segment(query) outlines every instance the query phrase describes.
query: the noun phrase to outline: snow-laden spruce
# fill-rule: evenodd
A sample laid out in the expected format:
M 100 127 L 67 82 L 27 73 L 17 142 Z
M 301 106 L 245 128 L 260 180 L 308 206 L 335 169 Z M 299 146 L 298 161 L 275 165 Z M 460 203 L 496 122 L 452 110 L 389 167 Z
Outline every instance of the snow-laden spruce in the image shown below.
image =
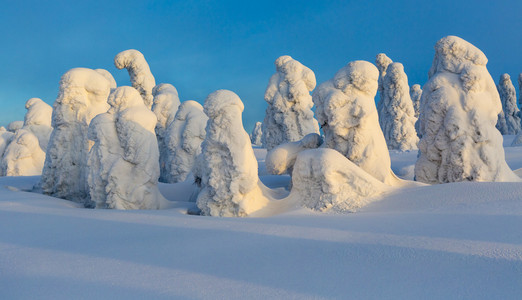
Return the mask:
M 383 84 L 384 80 L 384 76 L 386 75 L 386 71 L 388 67 L 393 61 L 384 53 L 380 53 L 376 56 L 375 65 L 376 65 L 379 72 L 378 84 L 379 100 L 377 104 L 377 109 L 379 117 L 379 124 L 381 124 L 382 107 L 384 102 L 383 100 L 384 94 L 383 95 L 384 88 Z
M 519 94 L 518 103 L 518 107 L 522 107 L 522 73 L 520 73 L 518 77 Z
M 520 112 L 517 106 L 516 99 L 516 91 L 508 74 L 502 74 L 499 80 L 497 87 L 502 104 L 502 111 L 499 115 L 499 118 L 496 126 L 499 131 L 504 135 L 514 135 L 518 134 L 521 130 L 521 120 L 519 116 Z
M 167 179 L 169 172 L 166 166 L 167 162 L 168 152 L 167 146 L 165 142 L 167 132 L 166 129 L 171 124 L 174 119 L 180 103 L 178 93 L 176 88 L 170 84 L 163 83 L 154 87 L 152 92 L 154 97 L 153 101 L 152 110 L 155 114 L 158 121 L 155 130 L 159 148 L 160 158 L 159 156 L 160 170 L 160 182 L 169 182 Z
M 321 84 L 313 93 L 313 100 L 316 107 L 316 115 L 325 135 L 324 147 L 334 149 L 338 151 L 358 166 L 380 181 L 390 185 L 397 185 L 400 181 L 391 170 L 391 162 L 385 139 L 378 122 L 378 116 L 374 100 L 377 91 L 379 72 L 373 64 L 365 61 L 353 61 L 338 71 L 332 79 Z
M 43 166 L 45 159 L 45 153 L 40 147 L 37 136 L 30 131 L 22 128 L 16 131 L 11 141 L 5 150 L 2 158 L 0 162 L 0 176 L 28 176 L 41 175 Z
M 305 150 L 318 148 L 323 142 L 321 136 L 315 133 L 310 133 L 299 141 L 282 144 L 274 148 L 267 153 L 265 160 L 265 165 L 268 172 L 275 175 L 292 174 L 293 167 L 299 153 Z
M 302 205 L 311 209 L 321 211 L 353 212 L 375 199 L 375 197 L 391 189 L 391 188 L 363 170 L 338 152 L 332 149 L 324 148 L 319 149 L 305 150 L 299 154 L 295 163 L 292 174 L 292 188 L 290 197 L 298 199 Z
M 254 145 L 258 146 L 262 146 L 262 122 L 256 122 L 251 134 L 250 135 L 251 143 Z
M 50 137 L 52 130 L 52 107 L 40 99 L 38 98 L 31 98 L 26 102 L 25 106 L 27 110 L 24 119 L 24 123 L 23 128 L 33 133 L 38 139 L 40 147 L 42 151 L 46 152 L 47 147 Z
M 154 128 L 157 122 L 156 115 L 146 107 L 141 96 L 137 90 L 131 87 L 124 86 L 115 89 L 110 95 L 108 101 L 110 108 L 108 112 L 109 116 L 104 115 L 90 128 L 91 136 L 98 143 L 91 152 L 89 171 L 89 184 L 99 184 L 103 186 L 90 186 L 90 192 L 98 194 L 95 198 L 96 206 L 118 209 L 158 209 L 165 206 L 166 200 L 159 192 L 157 185 L 159 176 L 159 152 Z M 105 185 L 106 199 L 103 205 L 103 195 L 99 195 Z M 117 139 L 112 141 L 115 145 L 111 144 L 107 139 L 112 139 L 116 133 Z M 101 180 L 96 180 L 93 176 L 99 176 Z M 117 144 L 121 149 L 116 149 Z M 93 169 L 99 166 L 99 170 Z
M 167 154 L 165 166 L 166 168 L 166 182 L 171 183 L 181 182 L 187 179 L 194 165 L 196 157 L 201 153 L 201 144 L 205 138 L 206 134 L 205 128 L 207 124 L 208 118 L 204 112 L 202 106 L 197 101 L 189 100 L 181 103 L 173 121 L 166 129 L 165 142 L 167 149 Z
M 429 79 L 423 89 L 419 127 L 422 134 L 419 144 L 420 154 L 415 166 L 415 179 L 430 184 L 463 181 L 521 181 L 507 165 L 504 157 L 503 140 L 501 134 L 495 127 L 497 116 L 502 110 L 500 99 L 495 84 L 486 67 L 487 59 L 483 52 L 468 42 L 456 36 L 446 36 L 436 43 L 433 64 L 429 72 Z
M 14 122 L 10 122 L 7 126 L 7 131 L 14 133 L 18 130 L 22 128 L 24 123 L 24 121 L 12 121 Z
M 418 118 L 420 111 L 420 101 L 422 94 L 422 89 L 420 85 L 419 84 L 415 84 L 411 86 L 410 91 L 410 95 L 415 113 L 415 118 Z
M 388 149 L 394 149 L 403 151 L 410 150 L 417 150 L 418 139 L 415 127 L 416 118 L 411 98 L 409 92 L 408 80 L 402 63 L 391 63 L 388 67 L 385 75 L 383 79 L 383 87 L 381 100 L 382 104 L 382 109 L 379 116 L 381 121 L 380 125 L 386 140 Z
M 258 164 L 247 132 L 243 129 L 242 122 L 243 103 L 235 93 L 227 90 L 218 90 L 209 95 L 204 104 L 204 111 L 209 118 L 206 129 L 206 137 L 202 145 L 201 161 L 199 175 L 201 175 L 201 189 L 197 198 L 197 205 L 203 215 L 230 217 L 244 217 L 262 208 L 268 203 L 268 199 L 264 197 L 261 188 L 261 184 L 258 177 Z
M 95 70 L 83 68 L 76 68 L 70 70 L 63 75 L 60 81 L 59 94 L 53 106 L 52 123 L 53 128 L 47 149 L 45 162 L 40 185 L 44 193 L 60 198 L 67 199 L 87 204 L 88 189 L 85 175 L 88 153 L 92 144 L 87 137 L 88 126 L 92 118 L 101 113 L 106 112 L 109 107 L 107 100 L 111 87 L 111 83 L 105 77 Z
M 15 134 L 9 131 L 4 127 L 2 127 L 4 126 L 0 127 L 0 160 L 1 160 L 5 151 L 5 150 L 11 141 Z
M 121 69 L 126 68 L 129 74 L 131 83 L 134 88 L 138 90 L 146 106 L 150 109 L 153 103 L 153 96 L 152 91 L 155 85 L 155 79 L 150 70 L 150 68 L 142 53 L 137 50 L 129 49 L 119 53 L 115 56 L 114 61 L 116 68 Z
M 306 135 L 310 133 L 319 133 L 319 128 L 317 122 L 314 118 L 312 108 L 313 104 L 310 92 L 316 87 L 316 80 L 314 72 L 296 60 L 289 56 L 285 55 L 280 57 L 275 61 L 276 71 L 270 79 L 264 97 L 268 105 L 263 123 L 263 146 L 269 150 L 283 143 L 301 140 Z

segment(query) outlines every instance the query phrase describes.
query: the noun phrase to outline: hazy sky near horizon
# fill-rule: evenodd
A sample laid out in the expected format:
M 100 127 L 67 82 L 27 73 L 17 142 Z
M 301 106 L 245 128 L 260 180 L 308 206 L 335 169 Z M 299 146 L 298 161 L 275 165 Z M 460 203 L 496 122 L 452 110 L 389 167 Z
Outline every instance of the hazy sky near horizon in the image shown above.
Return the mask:
M 433 58 L 433 45 L 441 38 L 448 35 L 456 35 L 470 42 L 482 50 L 489 59 L 488 68 L 496 83 L 502 73 L 509 73 L 518 91 L 517 77 L 522 71 L 522 1 L 371 1 L 140 1 L 136 0 L 118 1 L 15 1 L 7 0 L 2 3 L 0 11 L 0 35 L 3 41 L 0 47 L 0 126 L 15 120 L 23 120 L 25 100 L 37 96 L 52 105 L 57 95 L 61 75 L 73 67 L 104 68 L 111 72 L 119 85 L 130 85 L 128 72 L 114 68 L 113 59 L 118 52 L 128 49 L 137 49 L 144 54 L 158 83 L 171 83 L 177 88 L 182 101 L 191 99 L 203 103 L 206 96 L 217 89 L 229 89 L 237 93 L 246 105 L 242 121 L 249 132 L 256 121 L 262 121 L 266 107 L 264 92 L 270 77 L 275 71 L 274 60 L 282 55 L 290 55 L 314 71 L 318 84 L 331 78 L 337 70 L 353 60 L 366 60 L 374 63 L 376 54 L 384 51 L 392 60 L 403 63 L 411 85 L 415 83 L 424 84 Z

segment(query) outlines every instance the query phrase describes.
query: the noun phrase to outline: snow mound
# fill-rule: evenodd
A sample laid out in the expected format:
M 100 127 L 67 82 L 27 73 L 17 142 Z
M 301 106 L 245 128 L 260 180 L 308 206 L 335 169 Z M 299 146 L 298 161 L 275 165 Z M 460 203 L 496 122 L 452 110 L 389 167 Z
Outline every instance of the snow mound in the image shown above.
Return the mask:
M 31 131 L 24 129 L 18 129 L 12 138 L 12 140 L 6 148 L 0 163 L 0 176 L 32 176 L 41 174 L 45 158 L 45 153 L 40 149 L 38 138 Z
M 121 69 L 126 68 L 129 74 L 131 83 L 134 88 L 138 90 L 146 106 L 150 109 L 153 103 L 153 96 L 152 91 L 155 85 L 155 80 L 150 70 L 150 68 L 142 53 L 137 50 L 129 49 L 119 53 L 115 56 L 114 61 L 116 68 Z
M 310 133 L 301 140 L 299 141 L 282 144 L 268 151 L 265 161 L 265 165 L 268 172 L 274 175 L 292 174 L 292 170 L 299 153 L 305 150 L 318 148 L 323 142 L 321 136 L 315 133 Z
M 318 211 L 353 212 L 369 203 L 382 193 L 391 189 L 391 188 L 367 173 L 338 152 L 332 149 L 323 148 L 321 149 L 305 150 L 298 155 L 295 163 L 292 175 L 292 186 L 291 196 L 300 199 L 305 207 Z
M 391 162 L 384 136 L 380 128 L 374 98 L 377 92 L 379 72 L 373 64 L 365 61 L 353 61 L 338 71 L 332 79 L 321 84 L 313 93 L 313 100 L 316 106 L 316 115 L 325 136 L 323 147 L 334 149 L 338 151 L 365 171 L 384 183 L 391 185 L 397 185 L 400 181 L 391 170 Z
M 268 203 L 268 199 L 263 196 L 258 176 L 258 164 L 247 133 L 243 129 L 241 116 L 244 106 L 239 97 L 233 92 L 226 90 L 219 90 L 210 94 L 205 101 L 204 110 L 209 118 L 206 129 L 206 137 L 202 145 L 200 170 L 201 180 L 201 190 L 197 198 L 197 205 L 203 215 L 230 217 L 244 217 L 262 208 Z
M 183 181 L 187 179 L 194 166 L 196 158 L 201 152 L 201 144 L 205 138 L 206 134 L 205 128 L 207 124 L 208 118 L 204 112 L 202 106 L 197 101 L 189 100 L 181 103 L 173 121 L 166 130 L 165 141 L 167 149 L 167 154 L 165 166 L 166 168 L 166 182 L 174 183 Z
M 256 122 L 251 134 L 250 135 L 251 143 L 254 145 L 258 146 L 262 146 L 262 122 Z
M 38 98 L 31 98 L 26 102 L 25 106 L 27 110 L 24 119 L 24 123 L 23 128 L 33 133 L 38 139 L 41 150 L 45 152 L 49 141 L 52 130 L 51 124 L 52 122 L 52 107 L 40 99 Z
M 504 135 L 514 135 L 518 134 L 521 130 L 521 120 L 519 116 L 520 112 L 517 106 L 516 99 L 516 91 L 508 74 L 503 74 L 500 78 L 497 87 L 501 101 L 502 105 L 502 110 L 498 117 L 498 121 L 496 126 L 499 131 Z
M 89 151 L 92 145 L 87 137 L 88 127 L 92 118 L 101 113 L 106 112 L 109 107 L 107 103 L 111 83 L 101 74 L 91 69 L 81 68 L 76 68 L 70 70 L 63 75 L 60 81 L 60 87 L 58 96 L 53 106 L 52 123 L 53 128 L 47 149 L 45 163 L 42 174 L 40 186 L 43 192 L 53 196 L 87 204 L 88 190 L 86 176 L 86 167 Z
M 435 47 L 435 56 L 429 74 L 429 79 L 423 89 L 419 127 L 422 137 L 419 143 L 420 154 L 415 166 L 415 180 L 433 184 L 461 181 L 520 181 L 519 177 L 514 174 L 505 162 L 501 134 L 495 127 L 498 115 L 502 109 L 500 99 L 493 80 L 486 67 L 487 58 L 479 49 L 459 37 L 448 36 L 438 41 Z
M 14 133 L 15 132 L 23 127 L 24 121 L 13 121 L 7 125 L 7 131 Z
M 167 182 L 168 172 L 167 162 L 168 152 L 167 146 L 165 142 L 167 126 L 169 126 L 174 119 L 180 103 L 178 93 L 176 88 L 170 84 L 162 83 L 154 87 L 152 92 L 154 97 L 153 101 L 152 110 L 155 114 L 158 121 L 155 130 L 159 148 L 160 158 L 159 156 L 160 168 L 160 182 Z
M 312 108 L 313 104 L 310 92 L 315 88 L 316 84 L 315 74 L 308 68 L 296 60 L 289 56 L 285 55 L 278 58 L 275 62 L 276 68 L 276 72 L 270 79 L 264 97 L 268 105 L 263 123 L 263 146 L 269 150 L 283 143 L 301 140 L 304 136 L 310 133 L 319 133 L 319 128 L 317 122 L 314 118 Z

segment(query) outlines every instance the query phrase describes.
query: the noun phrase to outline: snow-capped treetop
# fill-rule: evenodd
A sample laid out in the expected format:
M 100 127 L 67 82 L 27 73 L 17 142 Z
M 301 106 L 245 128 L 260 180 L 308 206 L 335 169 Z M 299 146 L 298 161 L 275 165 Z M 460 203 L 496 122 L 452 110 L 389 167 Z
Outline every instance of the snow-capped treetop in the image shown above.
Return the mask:
M 153 113 L 149 114 L 150 110 L 142 110 L 146 107 L 139 93 L 135 88 L 127 86 L 122 86 L 115 89 L 110 95 L 107 102 L 110 106 L 109 113 L 118 115 L 118 118 L 123 118 L 136 123 L 155 135 L 155 128 L 157 121 L 157 119 Z
M 111 89 L 115 89 L 117 86 L 117 84 L 114 78 L 110 72 L 104 69 L 95 69 L 95 71 L 99 73 L 105 77 L 110 83 L 110 87 Z
M 52 107 L 40 99 L 38 98 L 31 98 L 26 102 L 25 107 L 27 111 L 24 118 L 24 126 L 33 125 L 43 125 L 51 127 L 52 113 Z
M 422 93 L 422 90 L 420 85 L 419 84 L 415 84 L 411 86 L 410 91 L 410 96 L 412 100 L 413 105 L 415 112 L 415 117 L 418 118 L 420 111 L 420 101 Z
M 251 134 L 250 135 L 251 141 L 253 145 L 260 146 L 262 145 L 262 122 L 256 122 Z
M 3 126 L 0 126 L 0 132 L 3 132 L 8 130 Z
M 380 53 L 376 56 L 376 60 L 375 63 L 379 71 L 378 90 L 381 94 L 383 89 L 382 84 L 383 79 L 386 74 L 386 70 L 389 64 L 393 63 L 393 61 L 384 53 Z
M 164 83 L 162 83 L 157 85 L 153 88 L 152 93 L 154 97 L 153 101 L 152 110 L 157 116 L 158 120 L 157 128 L 163 130 L 172 122 L 178 109 L 180 102 L 177 90 L 173 85 Z
M 115 66 L 119 69 L 126 68 L 129 74 L 131 83 L 134 88 L 138 90 L 146 106 L 150 109 L 153 103 L 152 89 L 156 86 L 154 77 L 151 72 L 149 66 L 142 53 L 137 50 L 130 49 L 121 52 L 116 55 L 114 60 Z
M 509 135 L 514 135 L 519 133 L 521 129 L 521 122 L 519 114 L 519 110 L 516 103 L 516 91 L 514 87 L 508 74 L 503 74 L 500 78 L 499 83 L 497 87 L 502 104 L 502 111 L 499 116 L 499 122 L 497 123 L 497 127 L 502 134 Z
M 14 122 L 10 122 L 7 126 L 7 130 L 14 133 L 15 132 L 23 127 L 24 121 L 12 121 Z
M 45 159 L 45 154 L 40 147 L 38 137 L 30 131 L 23 128 L 18 130 L 17 130 L 8 146 L 5 149 L 3 156 L 0 161 L 0 176 L 33 176 L 41 174 Z

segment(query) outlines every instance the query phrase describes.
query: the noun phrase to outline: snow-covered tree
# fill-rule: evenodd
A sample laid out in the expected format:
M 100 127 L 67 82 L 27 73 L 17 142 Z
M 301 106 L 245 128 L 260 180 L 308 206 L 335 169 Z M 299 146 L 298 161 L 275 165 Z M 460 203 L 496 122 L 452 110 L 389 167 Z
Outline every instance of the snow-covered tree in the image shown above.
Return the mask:
M 150 70 L 150 68 L 142 53 L 137 50 L 131 49 L 120 52 L 115 56 L 114 63 L 117 69 L 121 69 L 126 68 L 129 74 L 132 86 L 139 91 L 146 106 L 150 109 L 153 103 L 153 96 L 152 91 L 155 85 L 155 80 Z
M 325 135 L 324 147 L 335 149 L 368 173 L 380 181 L 392 185 L 400 181 L 391 170 L 391 162 L 384 136 L 379 126 L 377 112 L 374 100 L 377 91 L 379 72 L 373 64 L 365 61 L 353 61 L 338 71 L 332 79 L 321 84 L 313 93 L 313 100 L 316 107 L 316 115 Z
M 110 83 L 111 90 L 115 89 L 117 86 L 117 84 L 114 78 L 110 72 L 104 69 L 95 69 L 95 71 L 99 73 L 107 79 Z
M 235 217 L 244 217 L 264 207 L 268 201 L 263 195 L 257 173 L 258 169 L 257 161 L 247 132 L 243 129 L 241 116 L 244 106 L 239 97 L 233 92 L 226 90 L 218 90 L 209 95 L 204 104 L 204 110 L 209 119 L 206 130 L 206 137 L 202 145 L 200 170 L 201 180 L 201 189 L 197 198 L 197 205 L 203 215 Z
M 167 132 L 166 131 L 167 127 L 171 124 L 174 119 L 180 103 L 178 93 L 175 87 L 170 84 L 161 83 L 163 84 L 156 85 L 153 89 L 154 100 L 153 101 L 152 110 L 155 114 L 158 120 L 155 130 L 159 148 L 160 158 L 159 156 L 160 170 L 160 182 L 169 182 L 167 179 L 169 175 L 168 167 L 166 166 L 167 162 L 168 152 L 167 146 L 165 142 Z
M 28 176 L 41 175 L 43 166 L 45 159 L 45 154 L 40 147 L 37 136 L 30 131 L 22 128 L 16 131 L 11 141 L 5 150 L 2 158 L 0 162 L 0 176 Z
M 6 130 L 6 128 L 2 126 L 1 128 L 0 126 L 0 162 L 2 158 L 6 148 L 12 140 L 14 136 L 14 133 L 11 132 Z
M 14 133 L 18 130 L 22 128 L 24 123 L 24 121 L 12 121 L 14 122 L 10 122 L 7 126 L 7 131 Z
M 31 98 L 26 102 L 25 106 L 27 110 L 26 114 L 24 118 L 24 123 L 23 128 L 33 133 L 38 139 L 40 147 L 42 151 L 46 152 L 47 147 L 50 137 L 52 130 L 51 124 L 52 120 L 52 107 L 38 98 Z
M 495 127 L 497 116 L 502 110 L 500 99 L 493 80 L 486 67 L 487 59 L 483 52 L 468 42 L 456 36 L 447 36 L 438 41 L 435 46 L 435 56 L 429 74 L 429 79 L 423 89 L 419 127 L 422 134 L 419 144 L 420 154 L 415 166 L 415 174 L 416 180 L 432 184 L 463 181 L 520 181 L 519 177 L 514 174 L 505 162 L 502 136 Z
M 110 107 L 108 114 L 114 115 L 112 123 L 109 115 L 92 126 L 92 135 L 100 145 L 95 148 L 96 152 L 91 152 L 91 156 L 101 154 L 101 156 L 89 161 L 99 161 L 102 167 L 98 173 L 104 173 L 108 166 L 103 164 L 110 163 L 114 157 L 119 156 L 105 174 L 99 176 L 107 179 L 105 190 L 106 194 L 106 207 L 117 209 L 158 209 L 165 206 L 166 200 L 160 193 L 157 186 L 159 175 L 159 152 L 154 129 L 157 122 L 156 115 L 146 107 L 141 96 L 137 90 L 131 87 L 124 86 L 115 89 L 110 95 L 108 101 Z M 110 149 L 117 146 L 108 143 L 101 145 L 105 138 L 110 138 L 115 132 L 118 138 L 112 142 L 119 145 L 120 151 Z M 97 206 L 103 206 L 103 199 L 96 198 Z M 106 183 L 102 181 L 89 180 L 90 184 Z M 90 187 L 90 191 L 98 191 L 102 189 L 95 186 Z M 89 175 L 97 173 L 91 169 Z M 97 164 L 91 164 L 91 168 Z
M 299 153 L 305 150 L 318 148 L 323 142 L 321 136 L 315 133 L 312 133 L 305 136 L 301 141 L 291 142 L 279 145 L 268 152 L 265 161 L 265 165 L 268 172 L 275 175 L 292 174 L 294 164 Z
M 403 151 L 408 150 L 417 150 L 418 139 L 415 127 L 416 119 L 412 101 L 409 94 L 408 80 L 401 63 L 391 63 L 387 69 L 383 81 L 383 90 L 381 99 L 382 103 L 382 108 L 380 117 L 381 123 L 380 125 L 386 140 L 388 149 L 395 149 Z
M 314 118 L 312 108 L 313 104 L 310 93 L 316 86 L 316 80 L 313 71 L 291 57 L 286 55 L 280 57 L 275 61 L 276 73 L 271 76 L 264 98 L 268 105 L 263 123 L 263 146 L 269 150 L 280 144 L 300 140 L 306 135 L 310 133 L 319 133 L 319 128 L 317 122 Z
M 519 93 L 518 103 L 518 107 L 522 107 L 522 73 L 520 73 L 518 77 Z
M 499 115 L 499 119 L 496 126 L 503 135 L 515 135 L 519 133 L 521 129 L 521 120 L 519 116 L 520 112 L 517 106 L 516 99 L 516 91 L 514 87 L 508 74 L 503 74 L 500 78 L 499 83 L 497 87 L 500 97 L 502 104 L 502 111 Z
M 59 94 L 53 106 L 52 123 L 53 128 L 47 149 L 45 162 L 40 185 L 44 193 L 57 197 L 84 203 L 88 202 L 88 190 L 85 176 L 88 153 L 92 144 L 87 137 L 88 126 L 92 118 L 98 114 L 106 112 L 109 106 L 107 102 L 111 84 L 103 75 L 91 69 L 81 68 L 76 68 L 70 70 L 63 75 L 60 82 Z
M 415 113 L 415 118 L 418 118 L 420 111 L 420 101 L 422 93 L 422 90 L 420 85 L 419 84 L 415 84 L 411 86 L 410 91 L 410 96 L 412 100 Z
M 187 179 L 194 165 L 196 157 L 201 153 L 201 144 L 205 138 L 206 134 L 205 128 L 207 124 L 208 118 L 203 111 L 203 107 L 196 101 L 189 100 L 181 103 L 173 121 L 166 129 L 165 142 L 168 151 L 165 164 L 166 170 L 166 182 L 174 183 L 183 181 Z
M 386 71 L 388 67 L 393 61 L 384 53 L 380 53 L 376 56 L 375 65 L 377 66 L 379 73 L 378 84 L 379 100 L 377 104 L 377 108 L 379 119 L 379 124 L 383 124 L 381 122 L 381 118 L 383 106 L 384 101 L 383 100 L 384 94 L 383 96 L 384 86 L 383 88 L 384 76 L 386 75 Z
M 258 146 L 262 146 L 262 122 L 256 122 L 251 134 L 250 133 L 251 143 L 254 145 Z

